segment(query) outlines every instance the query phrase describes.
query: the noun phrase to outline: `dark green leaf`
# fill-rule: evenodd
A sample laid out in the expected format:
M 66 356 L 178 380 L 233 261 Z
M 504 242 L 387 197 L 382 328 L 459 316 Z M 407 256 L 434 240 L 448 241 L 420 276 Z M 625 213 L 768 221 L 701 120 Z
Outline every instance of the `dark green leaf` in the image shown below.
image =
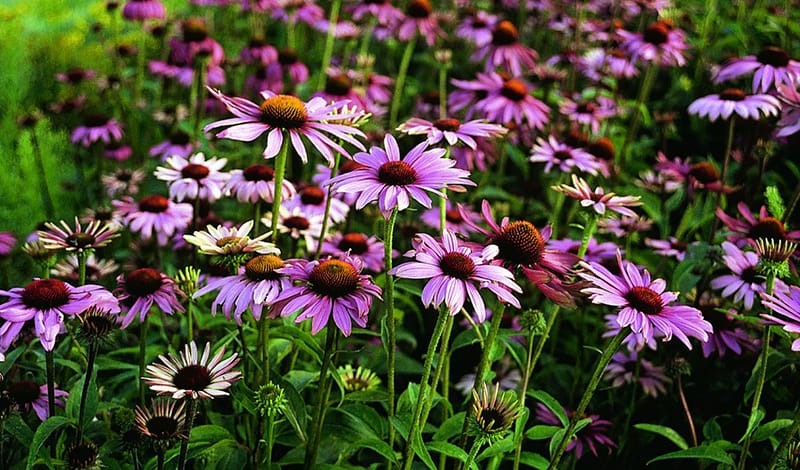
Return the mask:
M 384 440 L 378 439 L 362 439 L 350 445 L 346 452 L 347 453 L 355 451 L 364 448 L 370 449 L 376 452 L 385 458 L 389 459 L 392 463 L 398 463 L 394 450 Z
M 51 435 L 62 427 L 72 423 L 68 418 L 61 416 L 52 416 L 38 426 L 32 439 L 29 451 L 26 468 L 29 470 L 33 467 L 34 463 L 41 448 Z
M 427 444 L 428 449 L 446 456 L 457 459 L 463 463 L 467 461 L 468 455 L 463 449 L 453 444 L 443 441 L 434 441 Z
M 644 423 L 634 424 L 634 428 L 660 435 L 671 441 L 673 443 L 682 450 L 688 449 L 688 445 L 681 435 L 669 427 L 659 425 Z
M 434 470 L 437 468 L 422 439 L 421 434 L 417 432 L 411 437 L 411 446 L 415 453 L 430 470 Z
M 711 446 L 699 446 L 669 453 L 661 455 L 647 462 L 647 465 L 659 461 L 674 459 L 696 459 L 709 460 L 728 465 L 733 465 L 734 463 L 733 459 L 723 450 L 717 447 Z
M 549 465 L 549 460 L 539 454 L 536 454 L 531 452 L 523 451 L 520 456 L 520 461 L 523 465 L 539 470 L 546 470 Z
M 758 427 L 753 434 L 752 441 L 757 442 L 765 440 L 773 436 L 776 432 L 789 426 L 792 424 L 793 420 L 785 418 L 783 419 L 777 419 L 766 423 Z
M 555 414 L 565 428 L 568 424 L 569 420 L 562 406 L 555 398 L 542 390 L 533 390 L 527 393 L 539 401 Z
M 748 423 L 745 433 L 738 442 L 741 443 L 754 431 L 755 431 L 758 426 L 765 416 L 765 413 L 763 409 L 759 408 L 755 413 L 753 413 L 749 416 Z
M 6 420 L 4 427 L 5 431 L 12 435 L 14 438 L 26 447 L 31 444 L 34 434 L 28 425 L 22 420 L 20 416 L 16 414 L 11 414 Z
M 77 381 L 69 393 L 66 404 L 66 412 L 67 416 L 77 422 L 79 415 L 80 402 L 83 389 L 83 385 L 85 378 L 85 374 L 81 379 Z M 97 386 L 93 377 L 87 390 L 87 395 L 84 412 L 84 426 L 87 421 L 91 421 L 96 413 L 98 397 Z
M 539 440 L 548 439 L 552 437 L 557 431 L 562 429 L 564 429 L 558 426 L 544 425 L 536 425 L 531 428 L 525 433 L 525 437 L 532 440 Z
M 457 435 L 461 432 L 463 425 L 465 414 L 465 412 L 459 412 L 446 420 L 433 435 L 433 441 L 445 441 Z

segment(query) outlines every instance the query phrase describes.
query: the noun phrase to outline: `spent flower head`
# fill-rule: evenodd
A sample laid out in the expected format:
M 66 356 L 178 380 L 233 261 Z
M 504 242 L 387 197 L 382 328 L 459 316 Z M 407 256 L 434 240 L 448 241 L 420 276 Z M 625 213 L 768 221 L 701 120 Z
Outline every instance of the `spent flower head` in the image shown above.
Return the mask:
M 483 382 L 480 389 L 473 389 L 472 416 L 478 438 L 492 441 L 500 438 L 504 432 L 508 431 L 521 414 L 521 407 L 513 392 L 506 391 L 500 394 L 500 383 L 495 384 L 494 388 L 490 389 L 486 382 Z

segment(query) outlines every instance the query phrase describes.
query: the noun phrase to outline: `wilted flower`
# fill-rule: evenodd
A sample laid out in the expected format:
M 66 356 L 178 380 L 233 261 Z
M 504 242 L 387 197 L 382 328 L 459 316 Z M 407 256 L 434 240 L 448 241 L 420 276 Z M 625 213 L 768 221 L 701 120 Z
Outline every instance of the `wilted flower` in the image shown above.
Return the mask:
M 99 221 L 89 222 L 84 229 L 81 226 L 77 216 L 74 221 L 75 225 L 74 229 L 67 225 L 65 221 L 60 221 L 61 227 L 49 222 L 45 223 L 48 231 L 38 231 L 39 239 L 45 248 L 53 250 L 58 250 L 63 249 L 69 252 L 76 251 L 80 253 L 87 250 L 92 250 L 107 245 L 115 238 L 119 236 L 116 229 L 108 224 L 103 224 Z
M 499 384 L 495 384 L 491 392 L 486 382 L 482 382 L 482 386 L 480 390 L 474 389 L 472 392 L 473 397 L 472 410 L 472 415 L 480 432 L 490 436 L 499 434 L 510 429 L 521 413 L 521 407 L 513 392 L 504 392 L 501 394 L 499 390 Z

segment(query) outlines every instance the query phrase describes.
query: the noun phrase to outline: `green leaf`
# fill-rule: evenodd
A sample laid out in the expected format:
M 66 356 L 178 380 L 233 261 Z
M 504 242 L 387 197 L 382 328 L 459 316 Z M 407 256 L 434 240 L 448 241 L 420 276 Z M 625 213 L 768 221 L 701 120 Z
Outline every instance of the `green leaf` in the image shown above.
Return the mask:
M 446 420 L 433 435 L 433 441 L 445 441 L 455 436 L 461 432 L 463 425 L 465 414 L 465 412 L 459 412 Z
M 453 341 L 450 348 L 451 353 L 456 350 L 479 342 L 479 340 L 473 329 L 467 329 L 458 334 Z
M 61 416 L 52 416 L 44 422 L 40 424 L 32 438 L 28 456 L 26 469 L 29 470 L 33 467 L 40 449 L 52 434 L 64 426 L 72 423 L 68 418 Z
M 506 454 L 514 450 L 514 443 L 510 436 L 508 436 L 503 439 L 499 441 L 494 443 L 478 455 L 475 461 L 480 461 L 499 455 Z
M 765 440 L 773 436 L 776 432 L 789 426 L 792 424 L 793 420 L 784 418 L 785 419 L 777 419 L 764 424 L 758 427 L 753 434 L 752 441 L 757 442 Z
M 216 425 L 200 425 L 191 429 L 190 439 L 192 443 L 203 442 L 216 442 L 231 438 L 232 437 L 229 431 L 223 427 Z
M 388 445 L 384 440 L 378 439 L 362 439 L 350 445 L 345 454 L 365 448 L 372 450 L 394 463 L 398 463 L 397 456 L 391 446 Z
M 686 450 L 689 446 L 679 433 L 669 427 L 659 425 L 644 423 L 639 423 L 634 425 L 634 428 L 660 435 L 669 440 L 682 450 Z
M 762 408 L 758 408 L 755 413 L 751 413 L 748 420 L 748 425 L 744 435 L 740 439 L 738 442 L 741 443 L 754 431 L 755 431 L 758 426 L 765 416 L 765 412 Z
M 563 407 L 556 399 L 546 392 L 542 390 L 533 390 L 528 393 L 547 407 L 551 411 L 555 414 L 565 428 L 568 424 L 569 420 L 565 412 Z
M 531 467 L 538 470 L 546 470 L 549 465 L 549 460 L 539 454 L 523 451 L 520 456 L 520 462 L 526 466 Z
M 436 470 L 436 466 L 422 439 L 421 435 L 418 431 L 411 436 L 411 442 L 412 448 L 417 456 L 419 456 L 423 463 L 427 466 L 429 470 Z
M 66 412 L 67 416 L 77 422 L 79 414 L 81 395 L 83 391 L 83 384 L 86 377 L 85 374 L 81 379 L 77 381 L 70 391 L 66 404 Z M 93 377 L 87 390 L 87 395 L 84 412 L 84 425 L 89 422 L 94 418 L 96 412 L 98 399 L 98 393 L 96 384 Z
M 293 384 L 287 380 L 281 378 L 278 382 L 284 389 L 288 401 L 288 405 L 284 411 L 284 415 L 301 440 L 305 442 L 307 438 L 305 433 L 307 417 L 305 407 L 305 403 Z
M 437 452 L 443 455 L 457 459 L 462 462 L 466 462 L 468 455 L 463 449 L 453 444 L 443 441 L 434 441 L 427 444 L 428 449 L 434 452 Z
M 544 425 L 536 425 L 531 428 L 525 433 L 525 437 L 532 440 L 542 440 L 551 438 L 557 431 L 562 429 L 564 429 L 558 426 Z
M 4 427 L 5 431 L 12 435 L 18 441 L 25 446 L 27 446 L 32 442 L 34 434 L 28 425 L 22 420 L 20 416 L 16 414 L 11 414 L 6 420 Z
M 351 401 L 362 402 L 388 402 L 388 393 L 381 391 L 357 391 L 346 394 L 345 400 Z
M 647 462 L 647 465 L 660 461 L 672 459 L 698 459 L 709 460 L 728 465 L 734 465 L 733 459 L 723 450 L 717 447 L 711 446 L 699 446 L 669 453 L 659 456 Z
M 560 428 L 557 432 L 553 434 L 549 443 L 549 452 L 551 457 L 553 457 L 555 453 L 557 447 L 566 432 L 566 428 Z
M 311 355 L 316 362 L 321 364 L 321 359 L 323 351 L 316 339 L 313 336 L 299 328 L 293 326 L 289 327 L 285 326 L 281 326 L 270 330 L 270 336 L 278 338 L 283 338 L 292 340 L 295 345 L 305 352 Z
M 724 438 L 722 432 L 720 425 L 716 422 L 717 416 L 709 420 L 704 424 L 703 429 L 703 434 L 706 439 L 710 441 L 720 440 Z

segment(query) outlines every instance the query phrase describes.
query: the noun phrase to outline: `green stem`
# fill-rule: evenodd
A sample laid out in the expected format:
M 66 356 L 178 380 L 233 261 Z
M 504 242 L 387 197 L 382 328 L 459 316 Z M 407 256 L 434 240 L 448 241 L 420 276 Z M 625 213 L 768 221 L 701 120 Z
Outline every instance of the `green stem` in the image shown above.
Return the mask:
M 145 403 L 145 384 L 142 379 L 145 375 L 145 358 L 146 352 L 147 330 L 147 325 L 149 317 L 149 311 L 147 316 L 146 314 L 140 325 L 139 358 L 139 399 L 142 407 Z
M 54 216 L 54 209 L 53 200 L 49 189 L 49 185 L 47 181 L 45 169 L 41 154 L 41 151 L 38 142 L 35 125 L 31 129 L 31 143 L 38 172 L 39 172 L 40 188 L 46 217 L 51 220 Z
M 442 336 L 442 344 L 434 374 L 433 381 L 431 385 L 433 391 L 437 389 L 439 382 L 448 364 L 447 358 L 448 358 L 449 339 L 451 334 L 454 320 L 454 316 L 448 316 Z M 426 401 L 421 418 L 422 423 L 426 422 L 432 407 L 433 401 Z M 442 395 L 446 401 L 447 398 L 445 389 L 447 382 L 447 377 L 445 374 L 445 380 L 443 383 L 443 390 Z
M 735 121 L 735 117 L 731 116 L 729 124 L 725 152 L 723 156 L 723 161 L 722 172 L 720 177 L 720 181 L 723 187 L 725 186 L 726 182 L 734 134 Z M 715 216 L 711 234 L 709 238 L 709 242 L 712 243 L 715 236 L 718 230 L 720 219 Z M 724 195 L 724 191 L 719 191 L 717 194 L 716 203 L 718 208 L 723 209 L 722 202 Z
M 446 64 L 442 64 L 439 68 L 439 118 L 444 120 L 447 116 L 447 89 L 446 85 L 447 79 L 447 71 L 450 65 Z M 449 153 L 449 145 L 448 147 L 448 155 Z
M 275 417 L 273 413 L 269 413 L 267 416 L 265 441 L 266 443 L 266 460 L 267 468 L 271 468 L 274 439 L 274 433 Z M 256 462 L 259 464 L 261 462 Z
M 628 129 L 621 151 L 617 155 L 618 159 L 617 166 L 622 168 L 626 160 L 629 147 L 638 132 L 642 114 L 641 110 L 648 97 L 656 78 L 658 69 L 658 63 L 661 57 L 656 57 L 655 61 L 651 62 L 648 66 L 641 84 L 634 111 L 633 117 Z
M 599 216 L 593 213 L 590 219 L 587 224 L 584 228 L 583 235 L 580 247 L 577 254 L 578 258 L 582 260 L 588 248 L 588 245 L 597 227 Z
M 312 421 L 314 428 L 308 444 L 305 456 L 304 469 L 309 470 L 315 468 L 324 421 L 325 412 L 330 391 L 331 384 L 328 375 L 328 370 L 332 364 L 338 338 L 339 329 L 331 324 L 328 328 L 324 353 L 319 379 L 319 386 L 314 416 Z
M 781 441 L 771 457 L 767 469 L 770 470 L 774 470 L 778 460 L 784 453 L 788 445 L 792 440 L 800 428 L 800 412 L 796 412 L 793 419 L 792 425 L 786 435 Z
M 341 0 L 332 0 L 331 11 L 329 21 L 329 27 L 327 32 L 322 61 L 322 65 L 316 89 L 321 91 L 325 85 L 328 67 L 329 67 L 333 50 L 335 29 L 338 21 L 340 6 L 341 8 Z
M 77 257 L 79 264 L 79 286 L 85 285 L 86 281 L 86 268 L 87 260 L 89 253 L 87 250 L 83 250 L 78 253 Z
M 485 342 L 484 342 L 482 354 L 479 362 L 473 386 L 473 389 L 478 389 L 484 381 L 484 376 L 488 369 L 491 362 L 490 360 L 491 352 L 497 336 L 505 309 L 505 304 L 501 303 L 499 308 L 492 315 L 491 320 Z M 469 414 L 466 414 L 463 422 L 460 443 L 460 447 L 464 447 L 468 437 L 467 432 L 469 421 Z
M 471 447 L 466 461 L 464 467 L 467 470 L 469 470 L 477 455 L 482 445 L 482 439 L 475 439 Z
M 567 428 L 553 455 L 548 470 L 556 469 L 571 439 L 577 423 L 582 417 L 612 357 L 624 339 L 629 333 L 626 329 L 622 329 L 617 335 L 613 337 L 598 361 L 588 385 L 577 408 L 571 417 Z
M 207 59 L 198 57 L 195 67 L 195 75 L 196 87 L 192 96 L 193 100 L 193 135 L 195 142 L 199 142 L 201 137 L 200 130 L 200 124 L 202 120 L 205 108 L 205 104 L 206 88 L 205 84 L 206 78 L 206 67 Z
M 393 233 L 398 215 L 398 210 L 396 206 L 392 211 L 389 220 L 385 222 L 384 231 L 384 260 L 386 273 L 383 292 L 386 309 L 385 320 L 388 339 L 388 344 L 385 345 L 387 357 L 387 370 L 388 412 L 389 419 L 395 416 L 395 378 L 396 356 L 395 352 L 396 346 L 396 330 L 394 310 L 394 276 L 389 273 L 392 268 Z M 395 431 L 394 426 L 389 425 L 389 445 L 394 446 Z
M 540 338 L 536 346 L 533 357 L 528 363 L 526 369 L 526 376 L 529 380 L 542 353 L 544 348 L 544 346 L 547 341 L 558 316 L 560 310 L 560 306 L 556 305 L 545 326 L 545 329 Z M 521 394 L 518 398 L 522 404 L 525 398 L 525 394 Z M 528 383 L 526 380 L 523 384 L 523 390 L 527 389 Z
M 188 448 L 189 438 L 197 409 L 197 400 L 187 398 L 190 402 L 184 425 L 184 434 L 186 435 L 186 439 L 182 440 L 180 450 L 178 465 L 178 470 L 184 470 L 186 465 L 186 460 Z
M 282 188 L 286 167 L 290 138 L 287 132 L 284 132 L 282 146 L 276 158 L 274 176 L 275 185 L 272 212 L 271 230 L 272 230 L 271 236 L 273 243 L 277 243 L 278 235 L 278 222 L 280 211 Z
M 54 353 L 52 350 L 45 350 L 46 368 L 46 373 L 48 400 L 48 407 L 49 417 L 55 416 L 56 412 L 55 403 L 55 386 Z
M 269 340 L 269 319 L 266 314 L 263 314 L 259 322 L 259 347 L 261 352 L 260 361 L 263 368 L 262 380 L 261 383 L 266 385 L 269 381 L 270 375 Z
M 679 374 L 677 378 L 677 384 L 679 395 L 680 401 L 686 415 L 687 419 L 689 425 L 692 438 L 692 442 L 694 447 L 698 446 L 697 436 L 692 416 L 687 402 L 685 396 L 683 389 L 682 382 L 682 376 Z
M 442 335 L 448 314 L 446 307 L 444 307 L 439 310 L 435 327 L 426 353 L 423 371 L 423 375 L 420 383 L 417 400 L 409 429 L 408 438 L 406 442 L 403 454 L 403 470 L 409 470 L 413 462 L 413 448 L 412 443 L 418 433 L 421 433 L 420 425 L 420 421 L 423 404 L 426 398 L 426 389 L 430 378 L 434 356 L 440 339 Z
M 194 340 L 194 302 L 192 297 L 189 297 L 186 314 L 187 318 L 187 327 L 188 341 Z
M 395 84 L 395 88 L 392 100 L 390 113 L 389 128 L 390 131 L 394 130 L 397 126 L 397 119 L 399 112 L 399 108 L 403 92 L 404 85 L 411 59 L 417 40 L 416 34 L 407 44 L 401 60 Z
M 531 329 L 529 332 L 527 340 L 527 347 L 526 364 L 523 373 L 523 378 L 521 387 L 518 393 L 518 402 L 524 406 L 525 398 L 533 368 L 532 365 L 535 330 Z M 515 455 L 514 459 L 513 470 L 518 470 L 521 459 L 521 453 L 523 437 L 523 433 L 520 433 L 515 443 Z
M 332 186 L 328 186 L 327 195 L 324 213 L 323 223 L 314 257 L 315 260 L 319 258 L 322 250 L 323 242 L 327 233 L 329 222 L 330 211 L 332 203 Z M 330 179 L 337 177 L 341 156 L 337 151 L 335 158 L 334 165 L 331 171 Z
M 93 370 L 97 352 L 97 344 L 93 342 L 89 344 L 88 351 L 87 369 L 82 387 L 82 391 L 80 399 L 78 425 L 78 441 L 80 441 L 83 434 L 84 417 L 85 413 L 86 398 L 93 374 Z
M 261 208 L 262 201 L 260 197 L 254 205 L 253 233 L 253 238 L 260 236 L 260 226 L 261 212 L 262 206 Z
M 164 470 L 165 458 L 164 451 L 160 449 L 157 453 L 157 469 L 160 470 Z
M 764 328 L 762 340 L 762 349 L 759 361 L 758 381 L 757 381 L 750 413 L 748 420 L 749 424 L 754 418 L 759 411 L 760 402 L 766 379 L 772 326 L 768 325 Z M 740 455 L 737 470 L 744 470 L 751 442 L 752 432 L 744 441 Z M 769 274 L 766 281 L 766 294 L 772 294 L 774 286 L 775 274 Z

